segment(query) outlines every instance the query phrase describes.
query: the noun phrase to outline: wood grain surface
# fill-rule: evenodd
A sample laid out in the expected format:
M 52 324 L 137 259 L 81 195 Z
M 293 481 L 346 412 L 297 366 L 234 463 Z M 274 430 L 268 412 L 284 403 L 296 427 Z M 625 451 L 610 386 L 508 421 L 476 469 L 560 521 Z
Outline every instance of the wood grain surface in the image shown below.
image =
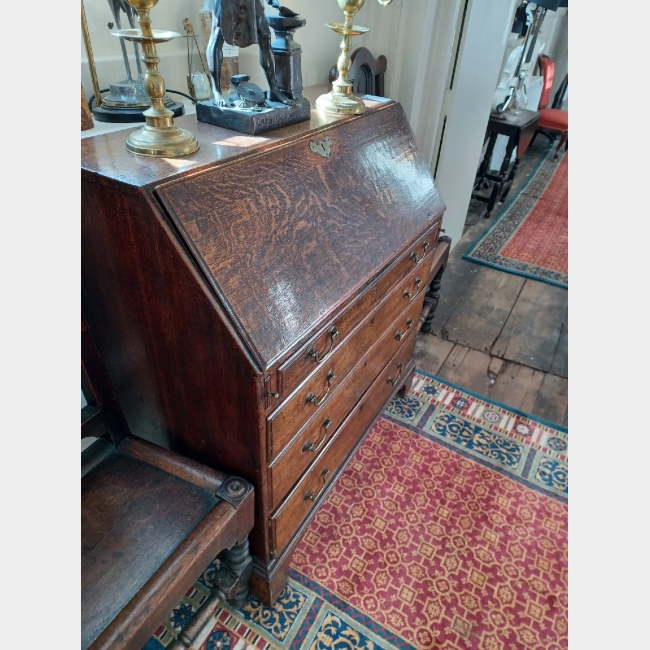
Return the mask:
M 368 278 L 387 266 L 399 251 L 419 236 L 444 209 L 425 162 L 417 153 L 415 139 L 401 107 L 395 103 L 360 120 L 345 123 L 312 137 L 302 137 L 278 152 L 272 151 L 159 187 L 156 192 L 224 304 L 247 340 L 268 366 L 290 348 L 341 301 L 359 289 Z M 310 141 L 328 136 L 332 141 L 329 159 L 311 151 Z

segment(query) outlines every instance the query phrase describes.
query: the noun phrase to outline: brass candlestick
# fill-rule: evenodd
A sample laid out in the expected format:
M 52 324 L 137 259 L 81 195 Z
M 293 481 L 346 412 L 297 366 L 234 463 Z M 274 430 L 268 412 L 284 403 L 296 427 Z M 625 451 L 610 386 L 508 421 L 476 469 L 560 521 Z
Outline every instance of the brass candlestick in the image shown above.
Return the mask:
M 159 0 L 127 0 L 138 12 L 140 29 L 126 29 L 115 32 L 121 38 L 142 44 L 143 53 L 141 59 L 147 67 L 144 84 L 147 94 L 151 100 L 151 106 L 143 113 L 146 119 L 146 125 L 129 135 L 126 142 L 126 150 L 139 155 L 159 157 L 176 157 L 190 154 L 198 150 L 199 144 L 195 136 L 188 131 L 174 125 L 172 112 L 164 106 L 165 86 L 164 81 L 157 68 L 160 60 L 156 51 L 156 43 L 162 43 L 180 37 L 179 33 L 160 30 L 151 30 L 150 9 L 156 5 Z
M 329 23 L 325 25 L 343 36 L 341 44 L 341 54 L 337 62 L 338 77 L 333 83 L 332 91 L 318 97 L 315 104 L 316 108 L 328 113 L 343 114 L 359 114 L 364 112 L 366 108 L 362 100 L 352 92 L 352 85 L 347 76 L 351 65 L 350 51 L 351 47 L 351 37 L 369 32 L 369 28 L 353 25 L 354 15 L 365 5 L 365 0 L 337 0 L 340 8 L 344 11 L 345 23 Z M 379 4 L 383 6 L 390 4 L 393 0 L 378 0 Z

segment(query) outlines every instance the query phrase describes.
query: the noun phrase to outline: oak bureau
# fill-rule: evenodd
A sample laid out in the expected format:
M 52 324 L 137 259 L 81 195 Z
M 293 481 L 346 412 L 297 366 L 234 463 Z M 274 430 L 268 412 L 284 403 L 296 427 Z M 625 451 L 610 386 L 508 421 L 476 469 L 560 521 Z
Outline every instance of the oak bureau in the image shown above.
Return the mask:
M 392 396 L 410 379 L 415 335 L 434 260 L 444 206 L 399 103 L 367 98 L 368 111 L 360 116 L 323 116 L 314 111 L 310 121 L 254 137 L 196 122 L 192 115 L 176 120 L 200 139 L 200 151 L 179 160 L 135 157 L 124 150 L 125 131 L 82 141 L 82 304 L 130 427 L 146 439 L 207 465 L 246 478 L 255 488 L 255 525 L 249 539 L 255 563 L 250 589 L 267 604 L 272 604 L 284 588 L 289 560 L 302 532 L 367 431 Z

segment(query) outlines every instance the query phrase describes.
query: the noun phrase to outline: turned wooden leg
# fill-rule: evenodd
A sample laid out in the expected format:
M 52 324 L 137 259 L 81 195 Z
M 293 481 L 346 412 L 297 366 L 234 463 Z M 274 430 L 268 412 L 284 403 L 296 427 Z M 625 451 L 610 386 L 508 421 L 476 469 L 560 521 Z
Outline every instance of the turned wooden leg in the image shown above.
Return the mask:
M 234 546 L 230 549 L 224 551 L 219 555 L 219 559 L 223 562 L 225 566 L 238 576 L 240 580 L 239 587 L 234 597 L 228 601 L 231 606 L 235 608 L 240 608 L 245 604 L 249 596 L 249 582 L 253 567 L 253 563 L 249 548 L 249 543 L 247 538 L 241 543 Z
M 432 322 L 439 302 L 441 283 L 441 279 L 445 269 L 444 264 L 438 271 L 430 284 L 424 299 L 424 306 L 429 308 L 427 316 L 421 329 L 422 332 L 427 334 L 431 332 Z
M 200 632 L 214 614 L 221 603 L 225 598 L 231 603 L 240 588 L 240 578 L 245 578 L 247 584 L 248 576 L 244 574 L 240 576 L 228 568 L 224 562 L 217 572 L 210 595 L 203 603 L 186 626 L 179 632 L 176 638 L 167 646 L 167 650 L 189 650 Z

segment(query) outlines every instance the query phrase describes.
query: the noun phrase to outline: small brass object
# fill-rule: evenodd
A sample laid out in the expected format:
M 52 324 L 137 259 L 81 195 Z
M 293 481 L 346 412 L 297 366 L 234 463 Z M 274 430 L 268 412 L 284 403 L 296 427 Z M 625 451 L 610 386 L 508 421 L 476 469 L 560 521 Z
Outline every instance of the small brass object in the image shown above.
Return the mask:
M 403 364 L 401 363 L 397 365 L 398 372 L 395 378 L 388 377 L 387 383 L 391 383 L 394 386 L 397 381 L 401 375 Z
M 428 249 L 430 245 L 428 241 L 424 241 L 422 245 L 424 253 L 420 258 L 414 250 L 411 254 L 409 258 L 413 259 L 416 264 L 420 264 L 425 258 L 426 256 L 426 252 Z
M 303 446 L 302 451 L 304 452 L 308 451 L 313 452 L 317 452 L 324 445 L 327 438 L 327 429 L 331 424 L 331 420 L 326 417 L 323 423 L 324 432 L 320 440 L 316 443 L 306 442 Z
M 401 333 L 398 331 L 395 336 L 396 339 L 401 341 L 406 335 L 413 323 L 413 321 L 410 317 L 406 322 L 406 327 L 405 331 Z
M 314 350 L 312 347 L 307 353 L 307 357 L 312 358 L 318 363 L 324 362 L 330 355 L 332 351 L 334 344 L 334 339 L 339 333 L 336 327 L 337 326 L 333 326 L 329 332 L 330 344 L 329 348 L 325 355 L 321 357 L 320 351 Z
M 158 0 L 126 0 L 138 11 L 140 29 L 124 29 L 114 33 L 120 38 L 141 44 L 143 51 L 142 60 L 147 68 L 145 75 L 145 88 L 148 96 L 151 100 L 151 106 L 143 114 L 147 122 L 142 128 L 131 133 L 126 142 L 126 149 L 135 154 L 156 157 L 175 157 L 188 155 L 199 149 L 199 143 L 195 136 L 187 130 L 175 126 L 173 122 L 173 113 L 164 106 L 165 85 L 157 67 L 160 60 L 157 54 L 156 45 L 180 37 L 180 33 L 151 29 L 150 11 L 158 2 Z
M 352 93 L 352 85 L 347 76 L 351 66 L 350 50 L 351 46 L 351 37 L 369 32 L 369 28 L 353 25 L 355 14 L 365 5 L 365 0 L 337 0 L 340 8 L 344 11 L 345 23 L 329 23 L 325 25 L 343 37 L 341 44 L 341 53 L 337 62 L 338 78 L 332 83 L 332 91 L 318 97 L 315 105 L 317 109 L 327 113 L 340 114 L 360 114 L 366 111 L 366 107 L 362 100 Z M 379 4 L 383 6 L 389 5 L 392 0 L 378 0 Z
M 420 291 L 418 290 L 422 282 L 420 278 L 416 278 L 415 283 L 414 282 L 417 291 L 414 295 L 407 289 L 406 291 L 405 289 L 403 296 L 407 298 L 410 302 L 414 300 L 420 295 Z
M 321 472 L 321 477 L 323 484 L 317 492 L 310 491 L 305 495 L 304 500 L 315 501 L 321 493 L 325 487 L 326 482 L 326 478 L 329 474 L 331 470 L 325 469 Z
M 270 390 L 267 394 L 275 399 L 279 399 L 280 396 L 278 392 L 270 392 Z
M 332 141 L 328 134 L 323 140 L 314 141 L 310 141 L 310 147 L 311 151 L 320 155 L 324 157 L 329 158 L 330 157 Z
M 314 396 L 310 391 L 307 396 L 306 401 L 317 406 L 321 405 L 327 396 L 330 390 L 332 380 L 336 378 L 332 370 L 329 370 L 326 377 L 327 388 L 321 397 Z

